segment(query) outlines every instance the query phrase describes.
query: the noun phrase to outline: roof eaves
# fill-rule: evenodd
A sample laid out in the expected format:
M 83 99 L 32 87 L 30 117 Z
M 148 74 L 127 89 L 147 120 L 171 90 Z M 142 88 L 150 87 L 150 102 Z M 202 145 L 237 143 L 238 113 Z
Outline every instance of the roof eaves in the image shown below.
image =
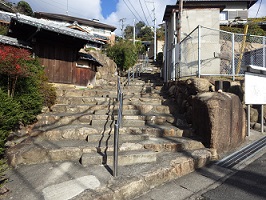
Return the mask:
M 18 38 L 7 37 L 9 36 L 0 35 L 0 43 L 14 46 L 18 47 L 22 47 L 28 49 L 32 49 L 28 43 L 17 39 Z
M 19 14 L 16 14 L 16 17 L 12 17 L 11 21 L 12 20 L 14 20 L 24 24 L 26 24 L 37 27 L 41 29 L 42 29 L 58 33 L 86 40 L 97 43 L 101 44 L 105 44 L 104 43 L 97 40 L 96 39 L 96 38 L 87 34 L 87 33 L 76 30 L 69 28 L 63 23 L 59 23 L 54 21 L 42 19 L 33 18 L 31 17 Z
M 87 60 L 91 61 L 95 63 L 99 66 L 103 66 L 99 61 L 90 54 L 89 53 L 85 53 L 79 52 L 79 58 L 82 60 Z
M 75 21 L 77 21 L 79 24 L 93 26 L 97 27 L 104 28 L 111 30 L 112 32 L 116 30 L 116 27 L 106 24 L 97 21 L 85 19 L 71 16 L 69 16 L 61 14 L 50 13 L 40 12 L 36 12 L 35 15 L 39 18 L 53 18 L 55 20 L 60 20 L 67 21 L 71 23 Z

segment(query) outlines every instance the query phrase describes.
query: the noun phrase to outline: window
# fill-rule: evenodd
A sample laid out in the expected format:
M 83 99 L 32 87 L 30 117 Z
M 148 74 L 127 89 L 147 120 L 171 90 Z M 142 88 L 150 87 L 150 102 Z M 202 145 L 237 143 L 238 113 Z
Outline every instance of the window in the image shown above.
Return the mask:
M 220 20 L 228 20 L 228 11 L 222 11 L 220 14 Z

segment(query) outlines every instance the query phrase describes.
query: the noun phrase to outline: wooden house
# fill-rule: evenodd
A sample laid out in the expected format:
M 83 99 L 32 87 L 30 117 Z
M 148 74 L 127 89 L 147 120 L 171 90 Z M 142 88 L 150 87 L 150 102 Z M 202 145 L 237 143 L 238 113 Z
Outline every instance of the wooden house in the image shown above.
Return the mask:
M 79 50 L 87 43 L 101 43 L 93 37 L 84 32 L 68 28 L 57 22 L 43 19 L 38 19 L 23 15 L 17 14 L 16 17 L 11 18 L 9 29 L 9 36 L 31 43 L 33 54 L 38 57 L 39 57 L 50 82 L 73 84 L 87 86 L 85 85 L 95 83 L 95 76 L 98 66 L 103 66 L 95 59 L 89 55 L 85 56 L 79 54 Z M 78 63 L 83 62 L 82 66 Z

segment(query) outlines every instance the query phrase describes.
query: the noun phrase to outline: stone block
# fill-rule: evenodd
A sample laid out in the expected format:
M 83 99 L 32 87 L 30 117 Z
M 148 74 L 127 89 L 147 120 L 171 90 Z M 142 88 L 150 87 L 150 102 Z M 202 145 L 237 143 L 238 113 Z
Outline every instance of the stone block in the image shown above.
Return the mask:
M 212 93 L 208 93 L 198 94 L 193 100 L 193 127 L 195 130 L 195 134 L 201 137 L 203 144 L 207 147 L 211 148 L 216 149 L 219 154 L 233 149 L 237 147 L 245 140 L 246 130 L 245 124 L 246 120 L 245 112 L 241 103 L 239 99 L 236 95 L 229 93 L 218 93 L 214 92 Z

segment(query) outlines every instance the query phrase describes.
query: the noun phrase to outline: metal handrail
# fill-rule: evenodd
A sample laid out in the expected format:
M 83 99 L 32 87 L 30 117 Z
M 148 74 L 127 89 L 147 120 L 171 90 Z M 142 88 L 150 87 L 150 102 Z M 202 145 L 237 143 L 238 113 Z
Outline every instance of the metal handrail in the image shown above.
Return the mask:
M 139 76 L 140 78 L 141 67 L 142 69 L 142 64 L 137 64 L 139 65 L 133 66 L 131 70 L 128 70 L 128 85 L 130 85 L 130 84 L 131 78 L 133 82 L 136 75 L 136 77 Z
M 123 93 L 121 87 L 121 83 L 120 78 L 118 75 L 117 84 L 117 101 L 119 102 L 118 113 L 118 117 L 115 123 L 114 128 L 114 144 L 113 167 L 113 175 L 115 178 L 118 174 L 118 153 L 119 135 L 119 128 L 122 127 L 122 119 L 123 101 Z

